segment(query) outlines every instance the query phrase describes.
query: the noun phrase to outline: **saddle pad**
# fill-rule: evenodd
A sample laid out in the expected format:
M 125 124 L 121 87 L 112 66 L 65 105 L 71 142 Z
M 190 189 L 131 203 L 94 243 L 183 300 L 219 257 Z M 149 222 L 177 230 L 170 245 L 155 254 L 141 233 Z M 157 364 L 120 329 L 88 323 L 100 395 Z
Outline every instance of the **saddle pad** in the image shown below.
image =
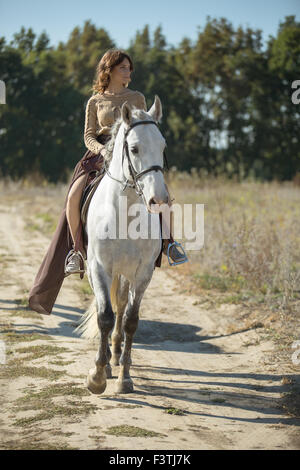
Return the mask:
M 87 218 L 87 214 L 90 202 L 98 186 L 104 175 L 103 171 L 102 173 L 97 172 L 95 177 L 91 182 L 85 189 L 81 200 L 80 207 L 82 225 L 84 226 L 86 223 Z

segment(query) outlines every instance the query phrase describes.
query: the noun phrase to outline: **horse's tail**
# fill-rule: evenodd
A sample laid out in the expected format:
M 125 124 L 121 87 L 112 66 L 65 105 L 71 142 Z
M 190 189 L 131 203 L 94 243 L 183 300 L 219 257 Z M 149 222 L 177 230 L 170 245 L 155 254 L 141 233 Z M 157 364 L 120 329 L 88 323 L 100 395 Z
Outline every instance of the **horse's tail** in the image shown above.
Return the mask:
M 89 339 L 94 339 L 98 337 L 99 333 L 97 319 L 97 307 L 96 298 L 94 298 L 90 305 L 81 318 L 78 323 L 78 325 L 75 330 L 75 333 L 84 338 Z
M 117 294 L 119 286 L 120 280 L 120 275 L 116 275 L 113 279 L 111 287 L 110 296 L 111 301 L 112 309 L 116 314 L 117 311 Z
M 95 339 L 99 337 L 99 331 L 97 319 L 97 307 L 96 298 L 94 298 L 90 305 L 79 321 L 77 326 L 75 330 L 75 333 L 84 338 L 89 339 Z M 120 280 L 120 276 L 115 276 L 112 282 L 110 294 L 112 308 L 114 312 L 117 312 L 117 294 Z

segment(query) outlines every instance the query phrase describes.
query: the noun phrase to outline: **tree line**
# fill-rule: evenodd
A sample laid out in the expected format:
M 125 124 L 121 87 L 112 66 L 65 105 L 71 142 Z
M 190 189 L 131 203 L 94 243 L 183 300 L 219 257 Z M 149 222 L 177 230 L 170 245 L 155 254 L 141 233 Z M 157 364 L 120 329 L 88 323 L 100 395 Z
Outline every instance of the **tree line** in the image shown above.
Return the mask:
M 300 105 L 292 99 L 294 82 L 300 79 L 300 23 L 292 16 L 287 16 L 279 25 L 276 37 L 270 36 L 267 42 L 263 44 L 262 31 L 239 27 L 235 30 L 227 18 L 213 19 L 207 16 L 205 26 L 198 29 L 196 41 L 184 36 L 178 46 L 169 46 L 160 26 L 151 35 L 148 24 L 134 35 L 127 50 L 133 60 L 134 71 L 130 88 L 142 91 L 150 107 L 156 93 L 162 100 L 164 114 L 160 129 L 167 140 L 169 165 L 188 171 L 195 168 L 203 174 L 223 174 L 240 179 L 251 177 L 263 180 L 291 180 L 300 170 Z M 75 27 L 66 42 L 53 47 L 46 32 L 37 36 L 32 29 L 21 28 L 10 43 L 0 36 L 0 79 L 6 83 L 6 104 L 0 105 L 0 175 L 17 179 L 37 172 L 52 182 L 65 181 L 70 171 L 85 152 L 83 136 L 85 105 L 92 92 L 92 86 L 98 61 L 107 49 L 117 46 L 104 28 L 98 28 L 89 20 L 81 27 Z

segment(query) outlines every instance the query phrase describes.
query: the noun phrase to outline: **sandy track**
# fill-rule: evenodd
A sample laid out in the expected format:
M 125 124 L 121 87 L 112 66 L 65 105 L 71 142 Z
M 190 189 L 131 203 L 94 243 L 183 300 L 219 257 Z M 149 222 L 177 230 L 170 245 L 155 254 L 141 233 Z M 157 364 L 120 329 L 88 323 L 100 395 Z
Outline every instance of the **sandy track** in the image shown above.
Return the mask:
M 93 364 L 97 346 L 74 335 L 74 324 L 85 308 L 79 289 L 80 279 L 70 277 L 65 280 L 51 316 L 32 314 L 23 304 L 49 242 L 49 236 L 27 230 L 25 225 L 26 202 L 15 201 L 0 207 L 0 258 L 1 264 L 0 309 L 2 332 L 0 338 L 6 346 L 6 361 L 1 366 L 1 412 L 0 449 L 45 449 L 49 448 L 100 449 L 299 449 L 298 421 L 284 414 L 278 405 L 281 394 L 285 391 L 282 372 L 275 369 L 268 358 L 274 344 L 265 340 L 261 329 L 252 329 L 238 333 L 227 333 L 228 327 L 234 320 L 234 305 L 207 310 L 199 305 L 198 298 L 181 293 L 180 267 L 156 269 L 151 283 L 142 302 L 139 326 L 134 342 L 132 374 L 135 390 L 131 395 L 115 395 L 115 383 L 119 367 L 113 367 L 113 379 L 108 381 L 107 390 L 100 396 L 90 394 L 85 387 L 85 376 Z

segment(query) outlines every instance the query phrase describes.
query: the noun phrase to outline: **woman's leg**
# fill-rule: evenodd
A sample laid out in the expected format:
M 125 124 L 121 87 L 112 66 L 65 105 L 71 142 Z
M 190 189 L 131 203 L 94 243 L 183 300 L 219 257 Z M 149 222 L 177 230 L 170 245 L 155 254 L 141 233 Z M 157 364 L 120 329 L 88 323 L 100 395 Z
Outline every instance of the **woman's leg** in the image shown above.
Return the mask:
M 170 257 L 174 263 L 182 263 L 188 261 L 188 260 L 181 245 L 177 244 L 181 248 L 182 252 L 177 249 L 174 243 L 176 243 L 173 237 L 173 230 L 174 226 L 173 213 L 170 209 L 171 208 L 173 199 L 172 199 L 168 188 L 166 184 L 166 188 L 169 196 L 168 206 L 162 212 L 162 229 L 163 249 L 163 253 L 167 255 L 168 249 L 169 244 L 173 244 L 169 252 Z
M 73 249 L 69 252 L 65 261 L 65 276 L 74 273 L 79 273 L 82 278 L 84 271 L 84 261 L 82 253 L 79 251 L 74 251 L 79 249 L 76 246 L 76 240 L 77 232 L 79 228 L 80 224 L 80 205 L 81 199 L 86 182 L 86 175 L 84 174 L 76 179 L 74 183 L 73 183 L 69 192 L 66 207 L 66 216 L 68 223 L 71 235 L 73 242 Z
M 163 239 L 171 242 L 171 244 L 174 240 L 172 235 L 173 231 L 173 212 L 170 210 L 172 205 L 172 201 L 174 200 L 171 196 L 168 188 L 166 184 L 165 184 L 168 194 L 169 197 L 168 202 L 168 207 L 165 206 L 163 210 L 162 211 L 162 237 Z
M 84 174 L 76 179 L 76 180 L 71 187 L 68 197 L 66 208 L 66 215 L 70 230 L 74 246 L 75 246 L 76 235 L 80 222 L 80 205 L 81 199 L 86 182 L 86 175 Z

